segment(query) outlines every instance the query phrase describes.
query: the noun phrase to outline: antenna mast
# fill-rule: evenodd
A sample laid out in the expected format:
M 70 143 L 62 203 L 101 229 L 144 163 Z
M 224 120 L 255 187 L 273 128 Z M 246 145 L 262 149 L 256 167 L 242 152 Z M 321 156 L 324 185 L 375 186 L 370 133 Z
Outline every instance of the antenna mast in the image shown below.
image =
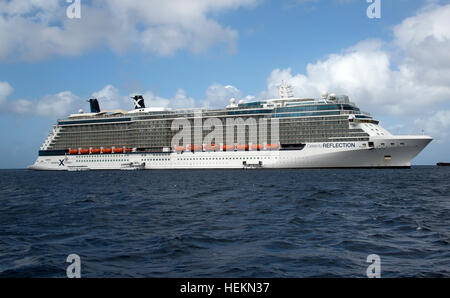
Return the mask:
M 290 98 L 294 97 L 293 94 L 292 86 L 288 84 L 287 85 L 283 79 L 281 86 L 280 84 L 279 88 L 279 97 L 283 99 L 284 98 Z

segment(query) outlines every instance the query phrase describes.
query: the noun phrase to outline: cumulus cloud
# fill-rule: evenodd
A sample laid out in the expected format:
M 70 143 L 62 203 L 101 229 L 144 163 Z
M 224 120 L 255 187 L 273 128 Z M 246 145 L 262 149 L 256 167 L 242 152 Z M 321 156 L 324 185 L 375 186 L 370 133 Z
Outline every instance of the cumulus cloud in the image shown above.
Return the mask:
M 233 86 L 229 85 L 223 85 L 215 83 L 207 88 L 206 93 L 206 99 L 202 102 L 202 106 L 208 108 L 222 108 L 229 104 L 230 98 L 234 98 L 239 101 L 242 97 L 240 90 Z
M 102 89 L 92 94 L 92 98 L 97 98 L 100 104 L 100 108 L 103 110 L 128 109 L 129 109 L 132 103 L 131 98 L 121 95 L 119 89 L 112 85 L 107 85 Z
M 55 94 L 50 94 L 38 99 L 19 99 L 11 100 L 6 104 L 7 97 L 13 93 L 13 89 L 8 82 L 0 82 L 0 111 L 21 114 L 35 115 L 49 117 L 65 117 L 72 113 L 76 113 L 81 109 L 86 108 L 88 113 L 90 105 L 86 102 L 88 98 L 83 98 L 69 91 L 65 91 Z M 119 89 L 112 85 L 107 85 L 98 91 L 92 93 L 91 98 L 98 98 L 100 106 L 102 111 L 114 111 L 120 109 L 127 111 L 133 109 L 133 101 L 131 97 L 140 92 L 125 95 L 121 93 Z M 198 102 L 187 94 L 183 89 L 178 89 L 173 97 L 167 98 L 156 95 L 150 91 L 143 92 L 144 99 L 147 107 L 187 108 L 193 108 L 198 106 Z
M 399 47 L 405 56 L 402 67 L 406 70 L 413 79 L 426 83 L 446 85 L 450 84 L 450 61 L 448 57 L 450 46 L 450 5 L 442 6 L 438 6 L 432 5 L 416 16 L 408 18 L 394 28 L 395 45 Z
M 133 101 L 131 97 L 136 94 L 140 94 L 140 92 L 136 92 L 126 95 L 122 95 L 119 89 L 112 85 L 108 85 L 99 91 L 93 93 L 91 96 L 98 99 L 102 110 L 107 110 L 112 111 L 117 109 L 130 110 L 133 106 Z M 145 101 L 146 107 L 158 107 L 183 108 L 194 107 L 196 103 L 195 99 L 188 96 L 186 92 L 182 89 L 178 89 L 172 98 L 165 98 L 157 95 L 150 91 L 146 91 L 142 94 Z
M 51 0 L 12 0 L 0 3 L 0 60 L 12 59 L 35 60 L 47 58 L 54 55 L 73 56 L 105 45 L 117 52 L 122 53 L 128 50 L 140 50 L 161 55 L 170 55 L 179 50 L 186 49 L 192 52 L 197 53 L 221 44 L 226 45 L 228 49 L 233 50 L 239 33 L 231 28 L 222 26 L 215 18 L 218 14 L 226 11 L 243 7 L 250 7 L 256 4 L 259 0 L 199 0 L 195 1 L 175 0 L 170 1 L 150 0 L 146 1 L 134 0 L 125 1 L 121 0 L 100 0 L 92 2 L 82 2 L 82 12 L 81 19 L 69 19 L 66 15 L 66 9 L 68 5 L 65 1 Z
M 333 53 L 314 63 L 308 64 L 304 73 L 293 73 L 290 68 L 273 70 L 267 80 L 267 88 L 258 95 L 263 98 L 277 97 L 277 88 L 283 80 L 292 85 L 296 96 L 303 97 L 318 97 L 323 90 L 340 94 L 346 94 L 363 109 L 376 113 L 417 117 L 421 116 L 424 110 L 433 110 L 438 105 L 450 103 L 450 64 L 447 53 L 450 48 L 450 5 L 432 5 L 421 11 L 416 15 L 405 20 L 393 28 L 394 38 L 390 43 L 377 40 L 365 40 L 338 53 Z M 116 0 L 107 3 L 99 2 L 99 6 L 108 6 L 117 17 L 113 19 L 124 33 L 134 33 L 126 36 L 132 40 L 138 36 L 149 34 L 148 30 L 164 28 L 174 32 L 167 35 L 177 36 L 181 29 L 190 28 L 192 35 L 197 25 L 191 22 L 193 18 L 206 22 L 215 21 L 205 16 L 210 12 L 217 12 L 249 5 L 255 1 L 198 1 L 191 5 L 174 1 L 166 1 L 155 11 L 147 12 L 156 4 L 152 1 L 127 2 Z M 189 107 L 205 107 L 214 108 L 227 106 L 230 98 L 243 99 L 253 99 L 253 97 L 244 97 L 238 87 L 216 83 L 207 88 L 204 99 L 195 100 L 180 89 L 170 98 L 161 97 L 150 91 L 143 92 L 148 106 L 154 106 L 180 108 Z M 109 85 L 92 95 L 99 98 L 102 109 L 129 109 L 132 104 L 129 95 L 122 95 L 116 87 Z M 76 101 L 77 107 L 72 106 L 72 110 L 81 106 L 76 100 L 76 95 L 64 92 L 53 96 L 57 102 L 64 102 L 68 107 Z M 35 7 L 32 11 L 50 11 L 58 6 L 48 4 L 50 8 L 43 8 L 45 1 L 29 0 L 26 3 Z M 31 109 L 29 100 L 17 100 L 15 110 L 22 113 Z M 11 15 L 16 14 L 23 19 L 20 9 L 14 6 L 6 7 L 4 3 L 0 7 L 0 11 L 7 11 Z M 12 87 L 3 83 L 0 87 L 0 101 L 5 99 L 12 91 Z M 35 111 L 50 110 L 49 115 L 63 109 L 51 109 L 44 99 L 35 101 L 41 103 L 42 108 Z M 127 28 L 127 18 L 135 18 L 133 24 L 149 24 L 141 28 Z M 170 46 L 170 42 L 164 42 L 168 48 L 161 48 L 162 53 L 172 52 L 169 48 L 185 47 L 181 44 Z M 35 17 L 40 20 L 52 18 L 43 13 Z M 102 11 L 88 9 L 84 15 Z M 175 16 L 176 21 L 169 21 L 169 16 Z M 69 30 L 78 30 L 72 24 Z M 151 21 L 145 20 L 149 12 Z M 10 5 L 17 2 L 9 0 Z M 169 24 L 162 27 L 157 24 Z M 64 26 L 58 30 L 66 30 Z M 117 44 L 118 49 L 122 46 Z
M 54 118 L 57 117 L 64 117 L 72 113 L 76 113 L 79 109 L 88 105 L 87 100 L 80 97 L 70 91 L 63 91 L 56 94 L 49 94 L 37 99 L 25 99 L 21 98 L 7 101 L 7 97 L 13 93 L 13 89 L 8 82 L 0 82 L 0 111 L 26 115 L 34 115 Z M 102 101 L 107 103 L 112 101 L 112 106 L 116 106 L 117 102 L 118 96 L 114 97 L 114 91 L 119 92 L 114 86 L 109 85 L 94 94 L 98 94 Z
M 133 100 L 130 98 L 136 94 L 142 94 L 144 98 L 147 107 L 163 107 L 175 109 L 192 108 L 222 108 L 229 104 L 230 98 L 249 100 L 253 100 L 254 96 L 249 96 L 243 97 L 239 89 L 230 85 L 223 85 L 215 83 L 207 88 L 205 94 L 206 96 L 204 100 L 198 100 L 188 95 L 186 91 L 181 88 L 177 90 L 173 96 L 168 98 L 160 96 L 151 91 L 135 92 L 125 95 L 116 87 L 110 84 L 98 91 L 92 93 L 90 98 L 97 98 L 102 111 L 114 111 L 119 109 L 127 111 L 133 109 Z M 69 91 L 65 91 L 55 94 L 47 95 L 41 98 L 29 99 L 15 99 L 6 104 L 7 97 L 13 93 L 13 89 L 8 82 L 0 82 L 0 111 L 7 111 L 19 114 L 30 114 L 49 117 L 64 117 L 81 109 L 89 110 L 88 98 L 83 98 Z
M 186 92 L 182 89 L 178 89 L 173 99 L 170 100 L 170 102 L 169 106 L 173 107 L 174 108 L 188 108 L 195 107 L 196 103 L 195 99 L 191 97 L 188 96 Z
M 196 106 L 196 102 L 195 99 L 187 95 L 186 91 L 182 89 L 177 90 L 173 97 L 167 98 L 156 95 L 152 91 L 136 92 L 126 95 L 122 95 L 119 89 L 112 85 L 108 85 L 99 91 L 93 93 L 91 97 L 97 98 L 99 102 L 101 110 L 108 111 L 113 111 L 119 109 L 127 111 L 132 109 L 134 104 L 132 97 L 137 94 L 142 94 L 144 98 L 146 107 L 163 107 L 176 109 L 179 108 L 192 108 Z M 74 110 L 77 107 L 73 107 Z
M 177 109 L 180 108 L 192 108 L 196 106 L 196 102 L 194 98 L 188 96 L 185 90 L 179 88 L 172 98 L 165 98 L 157 95 L 150 91 L 145 91 L 143 95 L 147 107 L 165 107 Z
M 31 114 L 40 116 L 59 117 L 65 116 L 74 111 L 75 107 L 80 105 L 81 99 L 70 91 L 65 91 L 55 94 L 51 95 L 47 95 L 40 99 L 32 101 L 24 99 L 20 99 L 9 102 L 7 110 L 19 114 Z
M 443 110 L 437 112 L 429 117 L 424 118 L 420 118 L 415 121 L 415 123 L 418 127 L 422 127 L 427 134 L 430 134 L 437 139 L 436 140 L 440 142 L 445 139 L 449 138 L 450 124 L 450 110 Z
M 13 91 L 13 89 L 8 82 L 0 82 L 0 110 L 4 108 L 7 98 Z
M 395 115 L 418 115 L 425 109 L 433 108 L 436 104 L 450 101 L 450 63 L 448 59 L 448 49 L 450 49 L 450 5 L 438 6 L 422 11 L 415 16 L 407 19 L 394 28 L 394 39 L 389 45 L 377 40 L 366 40 L 339 53 L 329 55 L 324 59 L 307 65 L 306 74 L 293 74 L 291 69 L 275 69 L 268 78 L 267 89 L 261 93 L 262 97 L 275 97 L 277 93 L 277 88 L 283 80 L 292 85 L 296 96 L 305 97 L 317 97 L 324 90 L 341 94 L 346 94 L 363 108 Z M 397 56 L 402 57 L 397 62 Z

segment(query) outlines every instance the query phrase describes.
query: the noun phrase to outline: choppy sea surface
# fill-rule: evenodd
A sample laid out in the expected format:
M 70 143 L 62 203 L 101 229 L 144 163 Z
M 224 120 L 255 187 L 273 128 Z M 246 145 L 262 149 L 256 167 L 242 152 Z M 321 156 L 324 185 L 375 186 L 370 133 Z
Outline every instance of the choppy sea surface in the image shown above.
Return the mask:
M 71 172 L 36 172 L 24 170 L 0 170 L 0 277 L 66 277 L 67 256 L 74 253 L 81 257 L 81 277 L 361 277 L 366 278 L 367 256 L 374 253 L 381 257 L 381 277 L 450 277 L 450 167 L 430 167 L 405 169 L 255 170 L 161 171 Z

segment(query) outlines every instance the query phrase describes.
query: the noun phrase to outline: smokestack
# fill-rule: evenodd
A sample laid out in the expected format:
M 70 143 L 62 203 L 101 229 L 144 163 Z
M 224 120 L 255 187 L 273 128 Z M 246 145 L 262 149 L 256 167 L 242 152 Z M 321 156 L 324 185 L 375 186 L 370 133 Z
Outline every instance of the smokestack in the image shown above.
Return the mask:
M 91 113 L 100 113 L 100 109 L 98 101 L 96 98 L 92 98 L 94 99 L 89 99 L 88 102 L 90 103 L 90 107 Z
M 137 95 L 131 98 L 135 99 L 134 100 L 134 109 L 141 109 L 145 108 L 145 104 L 144 99 L 142 95 Z

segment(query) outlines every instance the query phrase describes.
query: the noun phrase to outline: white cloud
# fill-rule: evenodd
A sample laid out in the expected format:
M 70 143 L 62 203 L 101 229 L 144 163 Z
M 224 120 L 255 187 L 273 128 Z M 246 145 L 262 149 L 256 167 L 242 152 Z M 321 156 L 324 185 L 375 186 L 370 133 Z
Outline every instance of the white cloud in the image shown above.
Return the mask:
M 242 98 L 241 92 L 236 87 L 229 85 L 222 85 L 217 83 L 208 87 L 206 91 L 206 99 L 202 102 L 202 106 L 209 108 L 222 108 L 229 104 L 230 99 L 234 97 L 237 101 Z
M 121 109 L 128 110 L 132 104 L 132 101 L 130 97 L 122 96 L 117 88 L 112 85 L 108 85 L 99 91 L 93 93 L 92 96 L 93 98 L 97 98 L 99 102 L 101 110 L 112 110 Z
M 39 99 L 18 99 L 9 101 L 6 105 L 6 98 L 13 93 L 13 88 L 6 82 L 0 82 L 0 110 L 11 112 L 18 114 L 28 114 L 49 117 L 53 118 L 58 117 L 65 117 L 82 109 L 86 108 L 86 112 L 89 112 L 89 105 L 87 102 L 87 98 L 83 98 L 69 91 L 65 91 L 55 94 L 47 95 Z M 93 97 L 98 99 L 102 111 L 113 111 L 120 109 L 127 111 L 133 109 L 133 100 L 130 98 L 137 93 L 122 95 L 119 89 L 112 85 L 107 85 L 102 89 L 92 94 L 91 98 Z M 191 108 L 196 107 L 197 103 L 194 98 L 188 96 L 186 92 L 182 89 L 178 89 L 172 98 L 166 98 L 156 95 L 150 91 L 145 91 L 143 94 L 145 101 L 147 107 Z
M 448 57 L 450 46 L 450 5 L 442 6 L 437 6 L 433 5 L 417 15 L 406 19 L 400 24 L 394 28 L 395 45 L 399 47 L 405 56 L 403 63 L 403 67 L 407 70 L 412 78 L 427 83 L 446 85 L 450 85 L 450 61 Z
M 59 0 L 19 0 L 21 1 L 14 0 L 9 1 L 4 1 L 0 3 L 0 11 L 10 17 L 13 17 L 27 15 L 33 20 L 39 20 L 48 21 L 52 19 L 51 15 L 55 13 L 60 7 Z
M 424 110 L 433 111 L 438 104 L 450 103 L 450 64 L 447 53 L 450 48 L 450 5 L 440 6 L 433 5 L 394 27 L 394 40 L 388 44 L 378 40 L 365 40 L 338 53 L 331 54 L 315 63 L 308 64 L 304 74 L 294 74 L 290 68 L 273 70 L 267 80 L 267 89 L 259 95 L 264 98 L 277 97 L 277 87 L 283 80 L 293 85 L 295 95 L 303 97 L 318 97 L 323 90 L 340 94 L 346 94 L 364 110 L 386 114 L 411 116 L 416 117 L 422 115 Z M 108 6 L 118 16 L 114 20 L 124 33 L 135 32 L 136 36 L 132 34 L 127 37 L 131 40 L 151 29 L 165 28 L 173 31 L 173 37 L 188 28 L 193 35 L 197 25 L 189 23 L 193 18 L 214 21 L 205 17 L 208 12 L 219 12 L 225 9 L 235 9 L 243 5 L 249 5 L 255 1 L 199 1 L 191 6 L 169 1 L 164 2 L 158 10 L 148 12 L 155 2 L 124 2 L 116 0 L 107 3 L 101 2 L 101 6 Z M 239 99 L 246 98 L 250 100 L 254 97 L 244 97 L 237 87 L 229 85 L 213 84 L 207 88 L 205 99 L 197 100 L 188 96 L 184 90 L 179 89 L 172 98 L 161 97 L 150 91 L 143 92 L 147 106 L 171 107 L 176 108 L 203 106 L 211 108 L 224 107 L 232 97 Z M 129 96 L 121 95 L 119 90 L 110 84 L 101 90 L 92 94 L 100 99 L 101 108 L 107 110 L 120 108 L 127 110 L 133 106 Z M 71 112 L 77 110 L 81 104 L 75 100 L 77 96 L 69 92 L 50 96 L 71 108 Z M 52 108 L 45 99 L 33 101 L 42 107 L 32 111 L 44 115 L 52 115 L 60 111 L 68 111 L 61 108 Z M 14 109 L 21 113 L 31 110 L 30 101 L 18 100 Z M 139 31 L 135 28 L 127 28 L 126 18 L 135 17 L 135 24 L 145 23 L 147 27 Z M 3 92 L 0 84 L 0 100 L 4 100 L 12 92 L 12 88 L 7 89 L 4 83 Z M 163 52 L 170 52 L 173 47 L 169 41 L 162 43 L 166 44 L 159 49 Z M 167 20 L 170 14 L 178 17 L 176 21 Z M 103 13 L 98 9 L 94 9 L 92 13 Z M 17 11 L 17 8 L 9 7 L 9 11 Z M 152 21 L 145 21 L 150 13 Z M 174 47 L 184 47 L 182 42 Z M 121 49 L 121 44 L 117 42 L 117 49 Z M 79 32 L 74 27 L 70 27 L 75 32 Z M 0 5 L 0 11 L 6 9 Z M 166 24 L 162 28 L 157 24 Z
M 443 110 L 438 112 L 425 118 L 423 117 L 416 120 L 415 123 L 417 126 L 423 128 L 425 133 L 432 135 L 437 139 L 435 140 L 440 142 L 445 139 L 449 138 L 450 124 L 450 110 Z
M 191 97 L 188 96 L 186 92 L 182 89 L 178 89 L 173 99 L 170 100 L 169 106 L 175 108 L 186 108 L 195 107 L 196 103 L 195 99 Z
M 19 114 L 30 114 L 49 117 L 64 117 L 72 113 L 76 113 L 80 109 L 84 109 L 89 112 L 88 98 L 83 98 L 69 91 L 65 91 L 55 94 L 47 95 L 39 99 L 21 99 L 11 100 L 6 106 L 6 98 L 13 93 L 13 88 L 6 82 L 0 82 L 0 110 L 12 112 Z M 197 100 L 189 96 L 184 89 L 178 89 L 172 97 L 168 98 L 159 96 L 150 91 L 144 91 L 142 94 L 145 100 L 146 107 L 164 107 L 176 109 L 201 107 L 216 108 L 222 108 L 229 104 L 230 98 L 242 99 L 241 93 L 235 86 L 227 85 L 213 84 L 206 89 L 206 99 L 202 100 Z M 131 97 L 142 92 L 134 92 L 127 95 L 121 94 L 120 90 L 114 86 L 109 84 L 100 90 L 92 93 L 91 98 L 97 98 L 102 111 L 113 111 L 119 109 L 127 111 L 133 109 L 133 101 Z M 254 100 L 253 96 L 246 96 L 245 100 Z
M 292 74 L 291 69 L 275 69 L 268 78 L 267 89 L 260 95 L 264 97 L 273 97 L 277 95 L 277 87 L 283 80 L 294 86 L 294 95 L 304 97 L 318 97 L 323 90 L 349 95 L 351 100 L 359 104 L 362 108 L 394 115 L 420 115 L 424 109 L 433 108 L 436 104 L 450 101 L 450 63 L 448 57 L 450 46 L 450 5 L 444 6 L 435 6 L 405 20 L 394 28 L 395 39 L 387 45 L 378 40 L 366 40 L 337 54 L 331 54 L 324 59 L 308 65 L 305 74 Z M 397 55 L 402 57 L 397 63 L 395 59 Z
M 36 114 L 44 116 L 51 116 L 55 115 L 60 116 L 64 116 L 71 112 L 74 105 L 80 103 L 81 99 L 69 91 L 64 91 L 66 92 L 61 92 L 55 95 L 46 96 L 39 101 L 36 106 Z
M 1 111 L 4 107 L 6 103 L 7 98 L 13 91 L 13 89 L 8 82 L 0 82 L 0 109 Z
M 82 103 L 81 99 L 70 91 L 65 91 L 57 94 L 51 95 L 47 95 L 40 99 L 36 101 L 32 101 L 24 99 L 20 99 L 10 102 L 8 110 L 20 114 L 32 114 L 41 116 L 58 117 L 66 116 L 70 113 L 74 112 L 74 109 Z
M 163 107 L 176 108 L 174 109 L 181 108 L 191 108 L 196 106 L 196 102 L 194 98 L 188 96 L 186 92 L 182 89 L 178 89 L 174 97 L 170 98 L 165 98 L 154 94 L 153 92 L 149 91 L 144 92 L 143 96 L 145 100 L 146 107 Z
M 195 1 L 175 0 L 170 1 L 150 0 L 145 1 L 135 0 L 124 1 L 120 0 L 99 0 L 89 4 L 82 1 L 82 12 L 81 19 L 67 19 L 66 14 L 66 9 L 68 5 L 65 1 L 51 0 L 13 0 L 0 3 L 0 60 L 12 59 L 35 60 L 42 59 L 55 55 L 71 56 L 81 54 L 85 51 L 94 49 L 105 44 L 118 53 L 136 49 L 161 55 L 170 55 L 179 50 L 186 49 L 195 53 L 204 51 L 216 45 L 222 44 L 233 50 L 239 33 L 231 28 L 222 26 L 215 18 L 218 14 L 229 10 L 256 5 L 259 0 L 199 0 Z

